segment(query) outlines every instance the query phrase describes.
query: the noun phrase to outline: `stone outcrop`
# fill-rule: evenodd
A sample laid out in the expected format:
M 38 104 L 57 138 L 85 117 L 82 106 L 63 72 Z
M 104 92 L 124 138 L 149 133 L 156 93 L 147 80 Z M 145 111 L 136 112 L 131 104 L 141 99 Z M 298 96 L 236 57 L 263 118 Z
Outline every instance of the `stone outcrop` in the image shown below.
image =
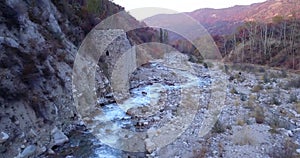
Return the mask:
M 0 155 L 3 157 L 10 157 L 14 156 L 25 157 L 35 157 L 48 150 L 48 153 L 53 153 L 51 148 L 56 145 L 60 145 L 68 141 L 67 133 L 80 123 L 76 108 L 73 103 L 72 92 L 72 73 L 73 63 L 79 46 L 86 34 L 98 22 L 90 18 L 88 13 L 81 12 L 75 9 L 84 5 L 83 1 L 72 2 L 43 0 L 40 1 L 30 0 L 23 1 L 19 0 L 7 0 L 0 2 L 0 90 L 0 130 L 1 134 L 0 141 Z M 111 9 L 109 13 L 103 14 L 101 18 L 122 10 L 122 8 L 107 0 L 102 2 L 105 4 L 104 9 Z M 105 87 L 102 86 L 100 91 L 104 91 Z M 101 75 L 105 70 L 98 71 Z M 108 81 L 103 82 L 107 85 Z
M 75 104 L 81 116 L 84 120 L 89 119 L 84 116 L 91 116 L 95 111 L 96 106 L 106 104 L 110 102 L 114 102 L 116 98 L 120 100 L 128 95 L 130 74 L 136 69 L 136 54 L 135 49 L 131 49 L 131 46 L 126 34 L 123 30 L 116 29 L 108 30 L 100 30 L 94 29 L 87 37 L 79 49 L 74 66 L 73 80 L 75 93 L 74 94 Z M 101 100 L 96 101 L 99 97 Z

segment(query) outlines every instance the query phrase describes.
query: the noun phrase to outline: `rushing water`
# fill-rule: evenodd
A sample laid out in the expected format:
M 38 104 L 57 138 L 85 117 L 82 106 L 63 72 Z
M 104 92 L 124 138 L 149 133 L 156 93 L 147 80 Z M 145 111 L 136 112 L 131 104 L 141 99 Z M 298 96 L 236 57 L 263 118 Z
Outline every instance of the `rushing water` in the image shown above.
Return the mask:
M 161 123 L 162 117 L 168 117 L 172 118 L 172 109 L 175 104 L 174 100 L 180 99 L 180 90 L 185 89 L 193 89 L 202 88 L 210 85 L 211 79 L 206 77 L 202 77 L 194 71 L 189 71 L 190 68 L 183 66 L 179 68 L 175 60 L 170 60 L 175 63 L 169 63 L 165 64 L 164 61 L 152 62 L 148 68 L 154 73 L 144 80 L 154 80 L 155 82 L 144 81 L 149 84 L 142 84 L 130 89 L 130 98 L 129 98 L 121 103 L 113 103 L 99 107 L 101 110 L 101 114 L 93 117 L 93 122 L 98 122 L 90 127 L 90 131 L 77 130 L 72 133 L 71 132 L 70 143 L 61 149 L 56 150 L 63 155 L 71 155 L 75 157 L 107 158 L 124 157 L 132 156 L 139 157 L 145 157 L 147 153 L 143 152 L 135 153 L 126 152 L 116 149 L 104 144 L 118 144 L 119 138 L 125 136 L 120 131 L 124 129 L 134 132 L 139 132 L 144 131 Z M 198 94 L 189 94 L 190 97 L 199 97 Z M 177 76 L 178 81 L 172 81 L 174 76 Z M 140 69 L 141 72 L 145 71 L 149 76 L 149 72 L 144 69 Z M 167 101 L 162 102 L 162 98 Z M 96 138 L 101 138 L 101 141 L 100 141 Z M 171 108 L 170 112 L 166 111 Z M 141 142 L 142 146 L 145 142 Z M 161 113 L 156 113 L 161 110 Z M 165 73 L 163 76 L 161 72 Z M 166 105 L 170 103 L 169 107 Z M 96 133 L 100 134 L 95 136 Z

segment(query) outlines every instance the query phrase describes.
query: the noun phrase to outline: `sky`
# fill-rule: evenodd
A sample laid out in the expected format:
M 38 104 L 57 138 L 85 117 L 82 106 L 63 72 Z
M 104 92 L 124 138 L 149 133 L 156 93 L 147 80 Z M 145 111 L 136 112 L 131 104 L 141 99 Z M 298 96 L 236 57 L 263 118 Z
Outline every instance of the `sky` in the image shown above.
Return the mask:
M 225 8 L 230 7 L 236 5 L 246 5 L 254 3 L 263 2 L 267 0 L 113 0 L 113 2 L 125 7 L 125 10 L 128 11 L 139 20 L 143 19 L 143 18 L 157 14 L 164 13 L 171 13 L 173 12 L 163 11 L 164 10 L 156 11 L 148 11 L 148 13 L 143 13 L 143 15 L 139 15 L 142 13 L 135 13 L 137 12 L 131 9 L 134 9 L 149 7 L 156 7 L 169 9 L 173 10 L 177 12 L 189 12 L 202 8 L 214 8 L 216 9 L 221 8 Z

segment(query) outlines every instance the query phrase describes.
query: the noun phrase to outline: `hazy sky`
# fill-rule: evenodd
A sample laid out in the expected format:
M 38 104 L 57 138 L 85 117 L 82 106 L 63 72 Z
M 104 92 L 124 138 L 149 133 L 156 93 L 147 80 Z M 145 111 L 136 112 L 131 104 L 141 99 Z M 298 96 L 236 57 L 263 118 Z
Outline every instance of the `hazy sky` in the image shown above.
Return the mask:
M 225 8 L 230 7 L 236 5 L 245 5 L 260 2 L 267 1 L 265 0 L 114 0 L 112 1 L 124 7 L 126 11 L 129 11 L 133 9 L 148 7 L 157 7 L 169 9 L 174 10 L 180 12 L 188 12 L 193 11 L 197 9 L 204 8 Z M 149 15 L 144 15 L 143 17 L 146 16 L 150 16 L 149 12 Z M 136 18 L 141 19 L 142 17 L 138 17 Z

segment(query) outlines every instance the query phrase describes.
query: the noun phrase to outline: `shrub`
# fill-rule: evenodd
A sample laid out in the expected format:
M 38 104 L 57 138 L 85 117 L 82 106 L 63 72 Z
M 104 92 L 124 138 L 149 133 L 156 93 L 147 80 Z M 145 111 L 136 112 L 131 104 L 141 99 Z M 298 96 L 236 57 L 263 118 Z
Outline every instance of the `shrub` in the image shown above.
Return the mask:
M 228 65 L 224 65 L 224 70 L 227 75 L 229 73 L 229 69 Z
M 238 145 L 256 145 L 260 143 L 260 141 L 262 141 L 264 139 L 262 134 L 252 129 L 247 126 L 245 127 L 240 131 L 236 132 L 233 136 L 233 142 Z
M 263 86 L 259 84 L 257 85 L 252 88 L 252 92 L 256 92 L 256 93 L 263 89 Z
M 254 101 L 257 99 L 257 96 L 252 94 L 249 96 L 249 100 Z
M 213 128 L 212 127 L 212 132 L 215 133 L 222 133 L 226 131 L 226 129 L 222 123 L 218 120 L 215 124 Z
M 189 61 L 193 63 L 199 63 L 199 64 L 203 62 L 203 60 L 202 59 L 198 59 L 200 58 L 193 55 L 189 55 Z
M 255 101 L 257 98 L 258 97 L 254 95 L 250 95 L 249 98 L 248 102 L 248 106 L 251 110 L 252 109 L 254 108 L 256 104 Z
M 295 158 L 300 156 L 295 153 L 295 152 L 297 148 L 297 145 L 295 143 L 294 144 L 292 140 L 293 139 L 287 138 L 282 145 L 282 147 L 275 147 L 269 152 L 269 156 L 273 158 Z
M 21 77 L 23 82 L 26 83 L 33 83 L 35 82 L 34 78 L 35 79 L 38 77 L 39 73 L 39 71 L 37 67 L 34 62 L 32 62 L 30 63 L 24 64 L 24 67 L 22 71 L 22 75 Z
M 24 64 L 24 67 L 22 73 L 23 76 L 27 76 L 38 72 L 38 70 L 34 62 L 29 62 L 31 63 Z
M 101 69 L 103 72 L 103 73 L 106 77 L 110 76 L 109 70 L 109 66 L 108 65 L 102 57 L 99 59 L 99 60 L 98 64 Z
M 246 94 L 242 94 L 241 92 L 240 97 L 241 101 L 246 101 L 247 99 L 247 95 Z
M 243 73 L 240 72 L 234 75 L 234 79 L 235 79 L 239 82 L 243 82 L 247 79 L 241 74 Z
M 206 157 L 206 153 L 207 154 L 209 150 L 208 150 L 207 146 L 203 146 L 200 150 L 201 151 L 193 151 L 194 155 L 195 158 L 202 158 Z
M 281 102 L 279 100 L 277 95 L 273 95 L 270 101 L 270 105 L 278 105 L 276 106 L 281 105 Z
M 268 73 L 264 73 L 263 77 L 262 78 L 263 82 L 265 83 L 269 83 L 270 81 L 270 79 Z
M 287 83 L 286 87 L 289 88 L 300 88 L 300 77 L 297 78 L 292 80 Z
M 260 73 L 264 73 L 265 71 L 266 70 L 262 67 L 260 67 L 259 70 Z
M 298 114 L 300 114 L 300 103 L 296 103 L 295 105 L 295 109 Z
M 290 123 L 289 121 L 282 118 L 282 116 L 281 118 L 279 114 L 273 113 L 272 116 L 270 116 L 266 122 L 268 123 L 268 125 L 274 129 L 281 128 L 290 129 Z
M 275 72 L 270 72 L 269 77 L 270 78 L 278 78 L 279 77 L 278 74 L 274 73 Z
M 281 70 L 281 77 L 284 78 L 288 77 L 288 76 L 285 70 Z
M 57 58 L 59 62 L 61 62 L 65 61 L 66 57 L 67 54 L 65 53 L 61 53 L 57 55 Z
M 211 62 L 204 62 L 203 65 L 205 68 L 213 68 L 214 66 L 215 65 Z
M 289 103 L 297 103 L 298 101 L 297 95 L 294 93 L 293 92 L 290 96 L 289 101 Z
M 238 99 L 234 101 L 234 105 L 237 106 L 238 106 L 240 105 L 240 101 Z
M 255 107 L 253 115 L 256 121 L 256 123 L 260 124 L 264 123 L 265 120 L 264 111 L 262 107 Z
M 87 3 L 87 9 L 89 13 L 91 13 L 100 14 L 101 12 L 102 7 L 101 4 L 102 4 L 102 0 L 88 0 Z
M 246 123 L 245 122 L 243 119 L 238 119 L 237 121 L 237 125 L 242 126 Z
M 230 76 L 228 80 L 231 81 L 235 80 L 234 79 L 234 76 Z
M 203 65 L 207 70 L 208 67 L 207 63 L 203 63 Z
M 230 91 L 231 94 L 238 94 L 237 90 L 233 87 Z

